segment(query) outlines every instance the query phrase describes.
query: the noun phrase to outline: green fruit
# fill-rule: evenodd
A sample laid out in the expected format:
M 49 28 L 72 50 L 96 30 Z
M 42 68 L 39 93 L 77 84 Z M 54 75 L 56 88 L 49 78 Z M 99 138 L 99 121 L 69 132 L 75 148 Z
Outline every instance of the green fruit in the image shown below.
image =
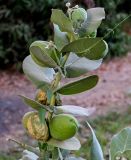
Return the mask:
M 44 141 L 44 142 L 48 140 L 49 136 L 49 133 L 47 124 L 45 122 L 44 124 L 40 122 L 40 121 L 39 117 L 38 112 L 29 112 L 25 114 L 22 121 L 24 126 L 26 129 L 29 135 L 33 138 L 39 140 Z
M 79 127 L 77 119 L 71 115 L 65 114 L 60 114 L 55 116 L 51 119 L 51 120 L 49 124 L 50 133 L 53 138 L 59 140 L 65 140 L 70 138 L 74 136 L 78 130 L 78 125 Z
M 71 14 L 71 19 L 72 21 L 74 26 L 76 27 L 80 27 L 83 22 L 87 19 L 87 13 L 85 9 L 81 8 L 76 8 L 78 9 L 73 9 L 72 13 Z

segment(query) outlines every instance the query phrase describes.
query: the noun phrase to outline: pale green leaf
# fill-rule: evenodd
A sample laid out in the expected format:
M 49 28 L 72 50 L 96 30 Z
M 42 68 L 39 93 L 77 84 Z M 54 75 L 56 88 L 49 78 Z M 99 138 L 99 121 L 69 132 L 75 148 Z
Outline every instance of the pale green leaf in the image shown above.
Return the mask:
M 60 88 L 55 92 L 57 92 L 64 95 L 68 95 L 80 93 L 93 88 L 94 87 L 95 87 L 98 81 L 98 76 L 96 75 L 92 75 L 94 76 L 87 77 L 73 82 L 66 84 Z
M 31 57 L 32 56 L 28 56 L 24 59 L 23 64 L 23 70 L 25 74 L 28 78 L 29 79 L 38 87 L 42 85 L 45 86 L 43 85 L 47 85 L 49 86 L 52 81 L 54 77 L 55 71 L 51 68 L 41 67 L 34 62 Z
M 118 156 L 122 155 L 127 151 L 131 153 L 131 128 L 128 127 L 124 129 L 114 136 L 112 139 L 110 147 L 110 160 L 115 160 L 116 156 Z
M 87 32 L 89 34 L 96 31 L 99 26 L 101 23 L 102 19 L 106 18 L 105 17 L 105 13 L 104 8 L 97 7 L 95 8 L 91 8 L 87 10 L 87 18 L 86 20 L 82 25 L 78 32 L 80 35 L 83 31 L 83 35 L 84 33 L 86 36 Z
M 95 108 L 94 107 L 90 108 L 92 107 L 89 108 L 77 106 L 71 105 L 64 105 L 60 106 L 56 106 L 54 110 L 55 110 L 55 114 L 63 114 L 61 113 L 67 114 L 71 114 L 77 116 L 87 117 L 93 114 L 95 110 Z
M 41 66 L 42 66 L 51 67 L 49 68 L 57 67 L 57 63 L 54 61 L 56 60 L 55 55 L 55 48 L 51 47 L 53 48 L 49 48 L 49 44 L 50 46 L 49 42 L 43 41 L 36 41 L 32 43 L 29 49 L 30 49 L 30 53 L 32 57 L 32 58 L 35 62 L 36 63 Z
M 47 143 L 50 145 L 64 149 L 69 150 L 79 150 L 81 146 L 80 142 L 79 141 L 76 137 L 74 137 L 69 139 L 68 139 L 64 141 L 59 141 L 55 139 L 53 139 L 53 138 L 48 141 Z
M 39 156 L 34 153 L 27 150 L 24 150 L 22 154 L 22 158 L 18 160 L 38 160 L 39 157 L 37 157 Z
M 76 53 L 71 53 L 69 56 L 69 57 L 65 65 L 66 69 L 66 77 L 71 78 L 77 77 L 82 75 L 88 72 L 89 71 L 91 71 L 97 69 L 102 63 L 102 59 L 96 60 L 90 60 L 84 57 L 80 57 L 75 54 Z
M 46 109 L 42 108 L 40 108 L 38 114 L 39 112 L 39 116 L 40 122 L 44 124 L 45 122 Z
M 54 24 L 54 39 L 55 45 L 56 45 L 58 50 L 60 51 L 65 45 L 69 43 L 69 41 L 67 37 L 67 33 L 65 32 L 61 32 L 58 25 Z
M 88 22 L 87 28 L 87 32 L 91 33 L 95 31 L 99 26 L 101 23 L 102 19 L 105 19 L 105 13 L 104 8 L 96 7 L 98 8 L 91 8 L 87 10 L 87 24 Z
M 91 151 L 91 155 L 90 156 L 91 160 L 104 160 L 104 158 L 102 150 L 100 145 L 94 132 L 92 128 L 88 122 L 87 123 L 90 129 L 92 134 L 92 137 L 93 141 L 92 139 Z
M 70 43 L 63 47 L 64 48 L 60 51 L 63 53 L 66 53 L 73 52 L 80 56 L 81 57 L 85 57 L 91 60 L 98 60 L 102 58 L 106 55 L 108 51 L 108 47 L 107 43 L 103 40 L 101 39 L 103 38 L 83 38 L 76 40 Z
M 42 104 L 27 97 L 20 95 L 20 96 L 23 100 L 25 104 L 26 104 L 32 108 L 38 111 L 41 109 L 48 110 L 46 111 L 52 112 L 52 111 L 48 106 L 42 105 Z
M 71 22 L 69 18 L 64 14 L 62 10 L 56 9 L 52 9 L 51 21 L 59 26 L 59 29 L 63 32 L 68 32 L 73 33 L 73 27 Z

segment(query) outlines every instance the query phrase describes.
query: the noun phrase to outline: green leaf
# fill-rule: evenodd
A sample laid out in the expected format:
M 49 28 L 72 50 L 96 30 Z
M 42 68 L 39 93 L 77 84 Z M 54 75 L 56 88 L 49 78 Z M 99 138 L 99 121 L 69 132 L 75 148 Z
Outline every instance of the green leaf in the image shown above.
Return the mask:
M 47 106 L 42 105 L 42 104 L 27 97 L 20 95 L 21 99 L 22 98 L 25 103 L 26 104 L 32 108 L 38 111 L 40 111 L 42 109 L 46 110 L 50 112 L 52 112 L 52 110 Z
M 116 156 L 120 156 L 126 152 L 127 151 L 131 153 L 131 128 L 128 127 L 124 129 L 114 136 L 112 139 L 110 147 L 110 160 L 115 160 Z
M 58 25 L 54 24 L 54 39 L 55 45 L 56 45 L 58 50 L 60 51 L 65 45 L 69 43 L 69 41 L 67 37 L 67 33 L 65 32 L 61 32 Z
M 40 108 L 39 111 L 39 118 L 41 123 L 44 124 L 45 123 L 45 119 L 46 111 L 44 108 Z
M 60 148 L 68 150 L 79 150 L 81 146 L 81 145 L 78 139 L 74 137 L 69 139 L 68 139 L 64 141 L 59 141 L 55 139 L 53 139 L 53 138 L 48 141 L 47 143 L 50 145 Z
M 50 103 L 51 99 L 53 95 L 53 93 L 51 89 L 48 89 L 46 93 L 48 103 Z
M 36 64 L 32 59 L 31 56 L 28 56 L 24 59 L 23 64 L 23 70 L 25 74 L 28 78 L 30 80 L 39 88 L 39 86 L 43 86 L 45 85 L 50 86 L 50 84 L 54 78 L 55 71 L 51 68 L 41 67 Z
M 57 63 L 55 61 L 55 49 L 52 45 L 52 47 L 48 47 L 50 46 L 50 42 L 42 41 L 36 41 L 32 43 L 30 47 L 30 53 L 34 62 L 41 66 L 51 67 L 49 68 L 57 67 Z
M 63 47 L 64 48 L 60 51 L 63 53 L 75 52 L 77 54 L 81 57 L 85 57 L 91 60 L 97 60 L 104 57 L 107 53 L 108 51 L 108 47 L 107 43 L 103 40 L 101 39 L 103 38 L 82 38 L 77 40 L 76 40 L 70 43 Z
M 88 35 L 92 34 L 92 33 L 97 31 L 97 29 L 101 23 L 102 19 L 106 18 L 105 17 L 105 13 L 104 8 L 97 7 L 95 8 L 91 8 L 87 10 L 87 16 L 88 14 L 86 21 L 85 20 L 81 27 L 78 31 L 78 34 L 81 36 L 79 37 L 84 37 Z
M 73 31 L 73 27 L 71 22 L 69 18 L 64 14 L 62 10 L 54 9 L 52 9 L 51 21 L 59 26 L 59 28 L 62 32 L 66 32 L 75 33 Z
M 87 123 L 91 131 L 92 135 L 92 139 L 93 139 L 91 147 L 91 157 L 90 155 L 91 160 L 104 160 L 104 158 L 102 150 L 100 145 L 94 132 L 92 128 L 88 122 Z
M 88 72 L 89 71 L 95 70 L 96 69 L 101 65 L 102 61 L 102 59 L 96 60 L 90 60 L 84 57 L 80 57 L 73 53 L 70 53 L 70 54 L 67 61 L 65 65 L 66 71 L 66 77 L 71 78 L 77 77 L 82 75 Z
M 56 91 L 57 92 L 64 95 L 68 95 L 80 93 L 90 89 L 96 86 L 96 85 L 98 81 L 98 76 L 96 75 L 95 75 L 81 79 L 77 81 L 75 81 L 71 83 L 69 83 L 63 86 Z

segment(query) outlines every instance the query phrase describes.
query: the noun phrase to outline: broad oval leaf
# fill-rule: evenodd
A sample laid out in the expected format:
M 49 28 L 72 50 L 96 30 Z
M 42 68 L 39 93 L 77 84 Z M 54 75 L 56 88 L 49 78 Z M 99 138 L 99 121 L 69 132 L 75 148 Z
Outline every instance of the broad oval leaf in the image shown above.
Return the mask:
M 77 77 L 82 75 L 88 72 L 89 71 L 91 71 L 96 69 L 102 64 L 102 60 L 104 59 L 94 60 L 90 60 L 84 57 L 80 57 L 78 56 L 74 53 L 70 53 L 69 57 L 65 65 L 66 69 L 66 77 L 71 78 Z
M 63 113 L 68 114 L 72 114 L 76 116 L 82 116 L 83 118 L 83 116 L 86 117 L 87 117 L 93 114 L 95 110 L 95 108 L 84 108 L 79 106 L 69 105 L 65 105 L 61 106 L 56 106 L 55 109 L 55 114 L 59 114 Z
M 55 139 L 53 139 L 53 138 L 48 141 L 47 143 L 50 145 L 61 148 L 61 149 L 72 150 L 79 150 L 81 146 L 80 142 L 79 141 L 79 140 L 75 137 L 68 139 L 64 141 L 59 141 Z
M 87 32 L 91 33 L 95 31 L 96 29 L 97 31 L 97 29 L 101 23 L 102 19 L 105 19 L 105 13 L 104 8 L 97 7 L 95 8 L 91 8 L 87 10 L 87 16 L 88 14 L 87 19 Z
M 97 75 L 93 75 L 93 76 L 88 77 L 75 81 L 71 83 L 69 83 L 63 86 L 57 90 L 55 91 L 57 92 L 64 95 L 68 95 L 80 93 L 93 88 L 94 87 L 95 87 L 98 81 L 98 77 Z
M 42 86 L 47 85 L 48 85 L 48 87 L 54 78 L 55 71 L 51 68 L 41 67 L 34 62 L 31 57 L 32 56 L 28 56 L 24 59 L 23 64 L 23 70 L 25 74 L 28 78 L 30 80 L 39 88 L 39 86 L 44 85 Z
M 88 33 L 89 34 L 96 31 L 99 26 L 101 23 L 102 19 L 105 19 L 105 13 L 104 8 L 98 7 L 94 8 L 91 8 L 87 10 L 87 18 L 86 20 L 82 25 L 78 32 L 79 34 L 82 33 L 82 30 L 84 35 L 84 33 L 86 34 Z
M 59 26 L 60 30 L 63 32 L 67 32 L 74 33 L 73 28 L 73 26 L 69 18 L 64 14 L 62 10 L 56 9 L 52 9 L 51 21 Z
M 51 47 L 53 48 L 48 48 L 50 42 L 42 41 L 36 41 L 32 43 L 30 47 L 30 53 L 34 62 L 41 66 L 42 66 L 51 67 L 49 68 L 57 67 L 57 63 L 55 61 L 55 48 Z
M 110 160 L 115 160 L 116 156 L 119 156 L 123 154 L 127 151 L 130 151 L 131 153 L 131 128 L 128 127 L 124 129 L 114 136 L 112 139 L 110 147 Z
M 104 158 L 102 150 L 100 145 L 94 132 L 92 128 L 88 122 L 87 123 L 90 129 L 92 134 L 92 137 L 93 141 L 92 139 L 91 151 L 91 155 L 90 156 L 91 160 L 104 160 Z
M 54 39 L 55 45 L 56 45 L 58 50 L 60 51 L 65 45 L 69 43 L 69 41 L 67 37 L 67 33 L 65 32 L 61 32 L 61 30 L 60 30 L 58 25 L 54 24 Z
M 63 47 L 63 49 L 61 51 L 62 53 L 66 53 L 73 52 L 77 54 L 81 57 L 85 57 L 91 60 L 97 60 L 102 58 L 107 54 L 108 50 L 108 46 L 106 42 L 101 38 L 83 38 L 76 40 L 70 43 Z

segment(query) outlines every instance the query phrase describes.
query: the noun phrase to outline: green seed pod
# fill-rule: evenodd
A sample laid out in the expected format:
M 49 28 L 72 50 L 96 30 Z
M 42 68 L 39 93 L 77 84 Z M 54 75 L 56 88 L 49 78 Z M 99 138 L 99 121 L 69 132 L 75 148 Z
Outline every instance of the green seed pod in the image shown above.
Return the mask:
M 24 126 L 26 129 L 29 135 L 35 139 L 45 141 L 47 141 L 49 136 L 48 127 L 46 123 L 42 124 L 44 123 L 41 123 L 39 117 L 38 112 L 29 112 L 25 114 L 22 121 Z
M 49 124 L 50 132 L 51 136 L 55 139 L 60 140 L 65 140 L 70 138 L 74 136 L 78 130 L 78 125 L 79 127 L 77 119 L 71 115 L 67 114 L 60 114 L 58 115 L 53 117 L 50 122 Z
M 87 18 L 87 13 L 85 9 L 81 8 L 76 8 L 75 10 L 74 8 L 71 14 L 71 19 L 75 28 L 77 28 L 81 27 L 81 25 Z

